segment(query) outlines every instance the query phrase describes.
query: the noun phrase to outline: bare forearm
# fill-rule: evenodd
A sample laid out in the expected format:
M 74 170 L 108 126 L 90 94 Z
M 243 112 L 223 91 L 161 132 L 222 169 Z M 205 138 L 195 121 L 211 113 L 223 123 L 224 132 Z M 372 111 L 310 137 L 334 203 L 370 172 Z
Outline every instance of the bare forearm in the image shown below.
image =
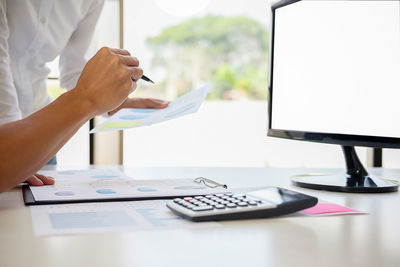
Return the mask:
M 51 158 L 88 119 L 116 108 L 122 104 L 130 93 L 136 88 L 136 82 L 144 74 L 136 58 L 130 56 L 129 52 L 125 50 L 102 47 L 86 65 L 77 83 L 77 87 L 61 96 L 55 101 L 41 110 L 33 114 L 25 119 L 6 124 L 0 125 L 0 192 L 12 187 L 35 173 Z
M 49 160 L 53 157 L 56 153 L 85 122 L 93 116 L 89 102 L 83 101 L 75 90 L 66 93 L 49 105 L 43 109 L 22 120 L 6 124 L 0 126 L 0 192 L 12 187 L 36 172 Z

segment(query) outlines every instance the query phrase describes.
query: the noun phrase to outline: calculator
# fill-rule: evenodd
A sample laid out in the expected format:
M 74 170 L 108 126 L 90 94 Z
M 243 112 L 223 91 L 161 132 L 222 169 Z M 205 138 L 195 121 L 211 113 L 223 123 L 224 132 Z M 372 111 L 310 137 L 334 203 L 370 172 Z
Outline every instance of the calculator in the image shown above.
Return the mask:
M 167 207 L 177 214 L 188 220 L 195 221 L 211 221 L 228 220 L 243 219 L 264 218 L 283 215 L 309 208 L 317 204 L 318 199 L 308 195 L 282 188 L 276 187 L 270 187 L 264 189 L 242 193 L 226 193 L 203 195 L 191 196 L 173 199 L 167 202 Z

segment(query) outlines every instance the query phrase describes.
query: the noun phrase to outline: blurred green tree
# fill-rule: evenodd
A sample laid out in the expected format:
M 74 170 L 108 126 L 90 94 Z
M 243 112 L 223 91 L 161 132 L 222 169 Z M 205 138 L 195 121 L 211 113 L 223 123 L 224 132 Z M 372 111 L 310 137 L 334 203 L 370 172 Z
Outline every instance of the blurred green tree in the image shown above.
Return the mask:
M 197 87 L 204 82 L 213 82 L 214 90 L 209 94 L 208 99 L 238 99 L 242 98 L 255 99 L 267 99 L 268 33 L 265 26 L 253 19 L 241 16 L 229 17 L 208 15 L 201 18 L 193 18 L 177 25 L 166 28 L 157 36 L 147 38 L 147 43 L 154 53 L 152 68 L 162 68 L 165 72 L 165 80 L 163 84 L 167 90 L 167 97 L 173 98 Z

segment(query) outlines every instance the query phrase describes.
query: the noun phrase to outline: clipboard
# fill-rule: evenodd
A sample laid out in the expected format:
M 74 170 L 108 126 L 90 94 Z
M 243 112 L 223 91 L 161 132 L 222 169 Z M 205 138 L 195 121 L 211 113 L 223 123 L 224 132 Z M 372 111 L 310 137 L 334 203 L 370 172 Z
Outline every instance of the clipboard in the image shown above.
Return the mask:
M 202 177 L 194 179 L 171 179 L 149 180 L 136 180 L 124 175 L 123 173 L 114 171 L 106 171 L 93 173 L 93 170 L 84 170 L 79 172 L 75 171 L 78 175 L 69 178 L 61 172 L 53 171 L 43 171 L 44 175 L 53 176 L 56 180 L 56 184 L 49 186 L 35 186 L 23 185 L 22 190 L 24 202 L 26 206 L 37 205 L 60 204 L 74 203 L 99 202 L 136 201 L 142 200 L 169 199 L 186 196 L 192 196 L 208 194 L 227 193 L 227 186 Z M 114 178 L 109 178 L 112 173 Z M 91 176 L 96 178 L 86 178 Z M 69 172 L 74 173 L 74 170 Z
M 29 185 L 23 185 L 22 187 L 23 199 L 26 206 L 39 205 L 65 204 L 81 203 L 98 202 L 112 202 L 135 201 L 147 200 L 166 199 L 171 199 L 184 196 L 194 196 L 203 194 L 204 191 L 199 192 L 199 194 L 192 194 L 186 195 L 188 194 L 167 195 L 163 196 L 163 195 L 156 196 L 138 197 L 121 197 L 117 198 L 87 199 L 79 199 L 47 200 L 36 200 L 31 190 Z M 213 192 L 209 192 L 210 194 L 223 193 L 228 192 L 226 191 L 218 190 L 214 189 Z

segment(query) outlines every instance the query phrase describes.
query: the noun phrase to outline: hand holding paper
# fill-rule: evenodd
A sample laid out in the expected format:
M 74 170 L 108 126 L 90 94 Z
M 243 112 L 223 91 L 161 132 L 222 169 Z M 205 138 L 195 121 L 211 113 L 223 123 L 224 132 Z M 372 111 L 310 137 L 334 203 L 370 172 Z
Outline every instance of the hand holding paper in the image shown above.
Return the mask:
M 97 127 L 90 131 L 90 133 L 94 133 L 104 131 L 118 130 L 149 125 L 180 117 L 181 116 L 197 112 L 208 93 L 210 89 L 210 86 L 205 86 L 188 93 L 180 97 L 173 102 L 170 103 L 167 108 L 161 109 L 121 109 L 106 121 Z
M 145 109 L 162 109 L 167 107 L 169 103 L 168 101 L 164 101 L 159 99 L 147 98 L 127 98 L 119 107 L 107 113 L 111 116 L 118 112 L 119 110 L 128 108 Z

